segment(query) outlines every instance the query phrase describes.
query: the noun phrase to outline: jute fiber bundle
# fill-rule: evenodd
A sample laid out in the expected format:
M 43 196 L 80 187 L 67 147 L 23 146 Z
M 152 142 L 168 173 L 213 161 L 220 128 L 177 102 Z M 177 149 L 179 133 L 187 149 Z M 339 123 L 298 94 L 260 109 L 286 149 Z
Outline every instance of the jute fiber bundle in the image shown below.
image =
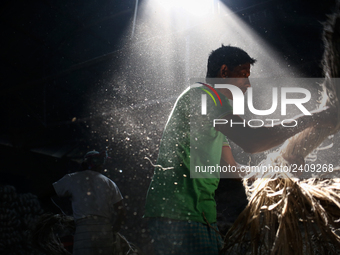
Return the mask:
M 340 248 L 340 240 L 338 228 L 340 228 L 340 179 L 323 180 L 309 179 L 302 181 L 287 176 L 272 174 L 256 181 L 251 187 L 248 187 L 248 194 L 251 194 L 248 205 L 238 218 L 225 237 L 225 246 L 223 251 L 227 254 L 319 254 L 338 254 L 337 252 Z
M 221 253 L 230 254 L 281 254 L 285 255 L 292 254 L 338 254 L 340 249 L 340 209 L 340 179 L 329 179 L 313 178 L 300 180 L 289 173 L 267 173 L 249 186 L 246 179 L 245 184 L 249 202 L 247 206 L 227 233 L 225 239 L 225 246 Z M 319 107 L 329 106 L 339 109 L 340 89 L 340 79 L 334 79 L 340 77 L 340 11 L 330 16 L 324 27 L 324 36 L 325 50 L 323 62 L 325 77 L 323 85 L 323 97 Z M 332 129 L 316 128 L 309 128 L 288 140 L 277 153 L 270 154 L 263 164 L 283 167 L 288 165 L 284 158 L 304 159 L 312 152 L 329 136 L 338 132 L 340 128 L 340 109 L 336 115 L 331 117 L 338 121 L 336 127 Z
M 38 220 L 32 233 L 31 239 L 37 251 L 41 253 L 33 253 L 36 254 L 61 255 L 72 255 L 64 248 L 60 242 L 60 238 L 63 237 L 73 235 L 76 227 L 73 217 L 64 215 L 56 214 L 51 214 L 43 214 Z M 114 237 L 113 250 L 113 255 L 143 255 L 142 251 L 135 245 L 127 240 L 122 234 L 116 232 L 112 234 Z

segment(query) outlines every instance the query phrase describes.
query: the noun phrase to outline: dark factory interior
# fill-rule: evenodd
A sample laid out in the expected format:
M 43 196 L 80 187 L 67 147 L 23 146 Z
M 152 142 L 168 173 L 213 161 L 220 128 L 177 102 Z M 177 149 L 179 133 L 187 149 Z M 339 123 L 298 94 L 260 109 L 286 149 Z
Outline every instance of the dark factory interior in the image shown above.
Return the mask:
M 190 83 L 190 78 L 205 77 L 207 57 L 211 51 L 222 44 L 238 46 L 248 51 L 257 61 L 252 70 L 251 78 L 289 77 L 300 78 L 320 78 L 324 76 L 321 64 L 324 48 L 322 37 L 323 25 L 336 6 L 336 1 L 268 0 L 222 0 L 188 1 L 188 6 L 180 6 L 181 1 L 169 1 L 174 5 L 166 4 L 166 0 L 89 0 L 85 1 L 69 0 L 43 0 L 39 1 L 3 0 L 0 20 L 1 30 L 2 66 L 1 70 L 0 153 L 1 157 L 0 184 L 13 186 L 18 194 L 30 193 L 39 197 L 56 181 L 66 174 L 77 171 L 85 153 L 92 150 L 107 151 L 110 158 L 105 166 L 107 174 L 120 188 L 127 211 L 127 219 L 120 233 L 146 253 L 150 253 L 150 241 L 146 221 L 143 217 L 145 198 L 154 170 L 152 164 L 156 162 L 159 144 L 167 118 L 177 97 Z M 250 160 L 256 165 L 266 154 L 248 155 L 235 148 L 235 158 L 246 164 Z M 44 212 L 61 213 L 60 207 L 41 204 Z M 202 2 L 210 3 L 201 14 L 198 5 Z

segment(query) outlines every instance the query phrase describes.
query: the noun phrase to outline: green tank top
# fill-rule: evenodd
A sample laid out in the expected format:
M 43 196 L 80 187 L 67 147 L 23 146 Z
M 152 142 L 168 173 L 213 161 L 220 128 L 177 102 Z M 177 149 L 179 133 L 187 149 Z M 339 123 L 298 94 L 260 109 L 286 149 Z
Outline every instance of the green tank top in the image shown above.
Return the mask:
M 212 98 L 207 97 L 207 115 L 201 115 L 201 95 L 207 93 L 199 87 L 195 88 L 189 88 L 182 93 L 177 100 L 171 113 L 162 136 L 157 164 L 163 166 L 155 168 L 154 175 L 147 193 L 145 213 L 145 217 L 164 217 L 179 220 L 190 220 L 203 223 L 212 223 L 216 222 L 216 205 L 214 197 L 219 181 L 219 174 L 201 173 L 198 176 L 195 172 L 198 166 L 203 167 L 219 165 L 222 151 L 222 147 L 226 140 L 225 136 L 220 132 L 216 131 L 213 125 L 213 119 L 217 119 L 233 112 L 227 98 L 217 91 L 221 101 L 216 105 Z

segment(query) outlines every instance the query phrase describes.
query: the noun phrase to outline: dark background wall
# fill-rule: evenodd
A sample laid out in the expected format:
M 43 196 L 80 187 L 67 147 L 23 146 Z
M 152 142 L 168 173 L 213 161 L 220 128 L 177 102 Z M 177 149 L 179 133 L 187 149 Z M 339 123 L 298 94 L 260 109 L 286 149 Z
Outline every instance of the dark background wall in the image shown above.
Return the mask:
M 139 1 L 135 20 L 135 0 L 116 1 L 99 0 L 79 1 L 30 1 L 14 0 L 2 2 L 0 12 L 1 48 L 0 91 L 0 131 L 1 183 L 15 186 L 18 192 L 29 192 L 39 195 L 52 183 L 67 173 L 77 170 L 84 154 L 90 150 L 107 150 L 112 159 L 107 163 L 108 174 L 120 187 L 128 209 L 128 222 L 122 232 L 131 241 L 142 247 L 149 241 L 145 221 L 142 217 L 145 197 L 153 170 L 145 157 L 149 157 L 152 162 L 156 162 L 158 146 L 164 125 L 175 99 L 188 84 L 187 80 L 193 76 L 204 76 L 207 54 L 221 43 L 230 44 L 221 28 L 221 37 L 210 37 L 206 44 L 203 40 L 205 36 L 201 23 L 188 19 L 175 17 L 163 24 L 150 18 L 157 10 L 147 12 L 146 1 Z M 272 0 L 266 1 L 242 0 L 225 0 L 220 3 L 227 6 L 231 12 L 265 43 L 260 51 L 254 45 L 260 42 L 250 38 L 244 38 L 240 45 L 251 50 L 253 56 L 259 59 L 267 49 L 276 52 L 272 56 L 274 63 L 278 57 L 282 66 L 277 69 L 287 69 L 294 77 L 322 77 L 321 60 L 323 51 L 322 34 L 322 23 L 335 8 L 335 1 L 294 1 Z M 228 14 L 215 12 L 211 17 L 225 24 L 226 30 L 232 26 Z M 242 161 L 250 156 L 236 151 L 236 157 Z M 255 75 L 261 76 L 263 70 L 255 69 Z M 210 19 L 202 26 L 214 26 Z M 252 159 L 256 162 L 263 156 L 259 155 Z M 167 32 L 163 30 L 166 25 L 172 28 Z M 201 53 L 202 46 L 208 49 Z M 263 69 L 271 68 L 263 64 Z

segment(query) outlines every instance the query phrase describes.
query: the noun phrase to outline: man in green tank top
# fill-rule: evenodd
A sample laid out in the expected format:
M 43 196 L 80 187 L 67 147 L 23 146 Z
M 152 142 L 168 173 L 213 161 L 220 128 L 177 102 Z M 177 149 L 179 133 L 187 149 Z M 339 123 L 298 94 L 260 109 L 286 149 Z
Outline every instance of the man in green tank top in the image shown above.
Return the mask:
M 212 123 L 213 119 L 225 119 L 240 122 L 244 121 L 238 116 L 233 115 L 229 99 L 233 100 L 232 93 L 227 89 L 217 89 L 213 91 L 220 101 L 218 105 L 212 100 L 207 100 L 207 111 L 203 116 L 202 112 L 201 99 L 202 91 L 207 88 L 213 88 L 213 84 L 201 83 L 186 89 L 178 98 L 169 117 L 162 136 L 156 168 L 148 192 L 146 200 L 145 217 L 149 218 L 149 226 L 151 235 L 154 240 L 155 254 L 202 254 L 206 255 L 217 254 L 222 245 L 222 241 L 218 233 L 214 229 L 216 225 L 216 203 L 214 197 L 220 178 L 219 172 L 209 172 L 206 168 L 219 166 L 222 154 L 222 148 L 226 143 L 226 136 L 247 152 L 254 153 L 267 150 L 282 143 L 291 136 L 318 122 L 322 116 L 319 112 L 309 116 L 304 116 L 297 119 L 301 124 L 286 131 L 279 126 L 256 128 L 224 125 L 213 127 Z M 249 78 L 250 68 L 256 61 L 240 48 L 223 45 L 211 53 L 208 60 L 207 78 L 220 78 L 225 79 L 225 84 L 231 84 L 241 89 L 244 94 L 250 86 Z M 231 150 L 224 150 L 231 154 L 228 156 L 232 158 Z M 196 170 L 201 173 L 195 175 Z

